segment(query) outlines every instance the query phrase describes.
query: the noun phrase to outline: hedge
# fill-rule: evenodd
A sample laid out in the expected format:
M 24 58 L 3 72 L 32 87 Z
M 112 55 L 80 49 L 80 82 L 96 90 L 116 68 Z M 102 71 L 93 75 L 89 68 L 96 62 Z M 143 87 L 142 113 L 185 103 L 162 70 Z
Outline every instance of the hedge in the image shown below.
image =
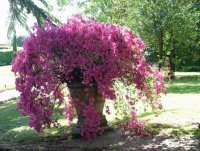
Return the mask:
M 177 69 L 178 71 L 189 72 L 200 72 L 200 66 L 182 66 L 181 69 Z
M 2 51 L 4 52 L 0 51 L 0 66 L 6 65 L 10 65 L 12 61 L 13 57 L 13 52 L 11 51 Z

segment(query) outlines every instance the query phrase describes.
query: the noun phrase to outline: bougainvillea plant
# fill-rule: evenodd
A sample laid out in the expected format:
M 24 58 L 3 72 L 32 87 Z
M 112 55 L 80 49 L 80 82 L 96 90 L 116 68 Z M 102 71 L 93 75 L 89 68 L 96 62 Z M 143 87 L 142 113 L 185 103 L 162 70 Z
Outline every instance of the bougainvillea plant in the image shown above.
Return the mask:
M 67 23 L 58 26 L 54 26 L 50 21 L 46 21 L 43 27 L 35 25 L 32 32 L 28 38 L 24 40 L 23 51 L 19 51 L 12 64 L 12 71 L 17 73 L 16 84 L 16 88 L 20 93 L 20 102 L 16 105 L 21 111 L 24 116 L 30 116 L 29 123 L 30 127 L 34 127 L 36 131 L 41 132 L 44 128 L 49 127 L 54 123 L 52 116 L 55 102 L 65 105 L 65 116 L 70 120 L 74 119 L 72 113 L 75 102 L 64 100 L 61 88 L 63 84 L 75 82 L 80 82 L 88 86 L 97 85 L 98 93 L 107 99 L 114 100 L 118 97 L 113 85 L 117 79 L 127 84 L 134 84 L 138 92 L 138 101 L 142 98 L 154 109 L 158 108 L 161 105 L 158 99 L 161 93 L 165 91 L 163 76 L 157 71 L 150 67 L 143 57 L 143 52 L 145 45 L 139 36 L 135 36 L 129 29 L 116 25 L 112 25 L 108 23 L 104 23 L 91 19 L 83 19 L 81 15 L 76 15 L 68 20 Z M 98 121 L 99 117 L 92 106 L 93 100 L 91 97 L 89 105 L 86 105 L 82 114 L 89 119 L 83 128 L 82 135 L 88 138 L 94 137 L 101 132 Z M 88 126 L 92 126 L 91 130 Z M 134 103 L 128 102 L 133 105 Z M 136 119 L 134 117 L 130 119 Z

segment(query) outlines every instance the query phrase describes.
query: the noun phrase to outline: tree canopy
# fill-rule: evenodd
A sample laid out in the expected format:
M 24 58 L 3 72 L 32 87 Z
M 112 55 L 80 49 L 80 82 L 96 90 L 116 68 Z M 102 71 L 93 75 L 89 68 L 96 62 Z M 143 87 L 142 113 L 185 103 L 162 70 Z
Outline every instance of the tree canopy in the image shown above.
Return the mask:
M 28 15 L 31 14 L 36 18 L 38 25 L 40 25 L 41 26 L 44 21 L 49 17 L 52 21 L 59 22 L 59 20 L 52 15 L 51 14 L 51 7 L 46 0 L 39 0 L 35 1 L 31 0 L 8 0 L 9 2 L 10 7 L 9 8 L 9 17 L 8 15 L 9 22 L 8 26 L 7 35 L 8 38 L 12 38 L 13 50 L 14 51 L 18 50 L 17 49 L 16 44 L 16 24 L 18 24 L 23 27 L 28 31 L 30 31 L 30 27 L 28 27 L 27 23 Z M 40 8 L 36 3 L 36 2 L 40 4 Z
M 122 25 L 128 26 L 133 32 L 139 33 L 144 40 L 147 45 L 146 54 L 146 59 L 153 63 L 159 62 L 158 63 L 160 69 L 166 62 L 173 73 L 176 65 L 178 69 L 181 66 L 199 64 L 199 51 L 197 43 L 198 43 L 197 37 L 199 37 L 199 2 L 194 0 L 141 0 L 143 1 L 137 0 L 95 0 L 87 0 L 83 1 L 80 1 L 77 3 L 79 7 L 84 8 L 84 13 L 97 18 L 102 21 L 107 21 L 113 23 L 118 23 Z M 188 56 L 192 56 L 193 59 L 189 58 Z

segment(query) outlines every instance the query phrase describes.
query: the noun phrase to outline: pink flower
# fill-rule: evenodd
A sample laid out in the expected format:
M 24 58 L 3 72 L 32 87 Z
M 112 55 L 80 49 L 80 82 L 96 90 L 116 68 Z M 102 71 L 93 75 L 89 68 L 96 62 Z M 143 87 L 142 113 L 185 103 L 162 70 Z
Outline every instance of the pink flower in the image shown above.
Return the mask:
M 42 28 L 34 24 L 34 30 L 27 39 L 24 40 L 23 48 L 24 50 L 17 53 L 17 56 L 12 63 L 12 71 L 19 75 L 16 79 L 16 88 L 20 93 L 20 101 L 17 106 L 21 111 L 23 115 L 30 117 L 29 121 L 29 125 L 34 128 L 39 132 L 55 123 L 52 116 L 56 102 L 60 105 L 65 104 L 64 96 L 62 92 L 62 84 L 78 80 L 87 86 L 96 86 L 98 93 L 102 95 L 103 98 L 115 100 L 117 96 L 114 87 L 114 81 L 117 79 L 122 79 L 128 84 L 135 84 L 139 94 L 137 100 L 144 99 L 151 105 L 159 101 L 152 103 L 151 98 L 159 98 L 161 93 L 166 92 L 162 75 L 157 71 L 152 69 L 149 64 L 145 62 L 143 55 L 143 49 L 145 48 L 145 44 L 139 36 L 134 36 L 132 32 L 128 29 L 117 25 L 112 25 L 108 23 L 103 23 L 96 20 L 88 19 L 83 19 L 81 15 L 76 15 L 68 20 L 65 24 L 54 27 L 49 19 Z M 86 105 L 82 115 L 90 119 L 83 128 L 82 135 L 88 138 L 93 138 L 102 132 L 99 125 L 99 116 L 92 105 L 95 99 L 91 98 L 90 100 L 91 104 Z M 65 109 L 65 116 L 71 121 L 73 117 L 72 112 L 74 105 L 79 106 L 85 106 L 79 103 L 79 104 L 69 101 L 69 104 L 66 104 Z M 138 126 L 133 123 L 129 123 L 131 127 Z M 86 87 L 85 91 L 90 98 L 87 87 Z M 107 112 L 110 113 L 108 107 L 106 107 Z M 132 117 L 136 116 L 134 112 Z

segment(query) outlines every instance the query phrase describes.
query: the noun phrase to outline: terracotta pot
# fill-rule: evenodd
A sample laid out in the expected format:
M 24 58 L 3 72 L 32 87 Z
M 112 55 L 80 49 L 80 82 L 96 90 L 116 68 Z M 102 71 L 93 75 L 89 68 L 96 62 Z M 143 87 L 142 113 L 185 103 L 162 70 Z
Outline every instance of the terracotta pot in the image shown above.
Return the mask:
M 73 102 L 73 100 L 77 100 L 82 101 L 86 104 L 90 103 L 89 102 L 89 97 L 93 97 L 94 99 L 94 105 L 97 112 L 100 116 L 100 126 L 107 126 L 107 121 L 105 117 L 105 115 L 103 115 L 103 110 L 105 102 L 105 99 L 98 93 L 97 88 L 98 87 L 94 87 L 96 86 L 90 87 L 86 86 L 81 83 L 68 83 L 67 86 L 69 88 L 69 92 L 71 96 Z M 72 134 L 80 134 L 81 131 L 80 126 L 84 124 L 87 119 L 87 118 L 82 117 L 80 114 L 82 109 L 76 107 L 78 106 L 75 106 L 77 114 L 78 114 L 78 121 L 75 128 L 72 129 Z M 87 96 L 85 91 L 84 90 L 86 87 L 88 90 L 89 95 Z

